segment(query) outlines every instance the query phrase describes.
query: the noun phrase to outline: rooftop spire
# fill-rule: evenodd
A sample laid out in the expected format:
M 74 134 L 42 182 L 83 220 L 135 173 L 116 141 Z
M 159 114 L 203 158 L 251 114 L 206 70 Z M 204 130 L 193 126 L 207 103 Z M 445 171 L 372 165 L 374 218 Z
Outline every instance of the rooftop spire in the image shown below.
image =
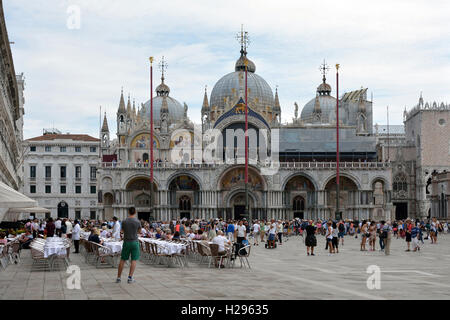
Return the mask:
M 205 85 L 204 99 L 203 100 L 202 109 L 205 110 L 209 109 L 208 99 L 207 94 L 207 85 Z
M 130 114 L 131 114 L 131 105 L 130 96 L 130 92 L 128 95 L 127 109 L 127 113 Z
M 161 72 L 161 84 L 157 86 L 156 90 L 157 94 L 157 96 L 168 96 L 170 92 L 170 88 L 164 83 L 165 76 L 164 78 L 165 69 L 166 70 L 168 66 L 165 60 L 163 55 L 161 62 L 159 64 L 159 68 Z
M 329 68 L 325 61 L 325 59 L 319 68 L 323 76 L 322 78 L 322 82 L 317 89 L 317 92 L 321 95 L 330 95 L 331 91 L 331 87 L 330 85 L 326 83 L 326 73 L 328 72 Z
M 107 121 L 106 113 L 105 111 L 104 116 L 103 123 L 101 131 L 104 132 L 109 132 L 109 129 Z
M 250 43 L 250 38 L 249 40 L 248 32 L 243 30 L 243 25 L 241 25 L 241 32 L 236 35 L 236 39 L 237 39 L 241 46 L 241 50 L 240 51 L 241 55 L 240 57 L 237 61 L 235 65 L 235 71 L 245 71 L 245 63 L 246 59 L 248 61 L 247 70 L 249 72 L 254 73 L 256 69 L 255 65 L 251 60 L 247 59 L 247 48 Z
M 121 95 L 119 105 L 119 112 L 123 112 L 127 111 L 125 109 L 125 104 L 123 94 L 123 86 L 121 90 Z
M 281 110 L 278 94 L 278 84 L 276 87 L 275 100 L 275 104 L 274 109 L 277 110 Z

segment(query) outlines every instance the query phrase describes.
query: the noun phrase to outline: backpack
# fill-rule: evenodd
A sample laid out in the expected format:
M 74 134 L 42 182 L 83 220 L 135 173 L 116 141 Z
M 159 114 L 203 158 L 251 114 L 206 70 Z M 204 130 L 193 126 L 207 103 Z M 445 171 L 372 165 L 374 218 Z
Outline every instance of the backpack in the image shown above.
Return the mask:
M 339 228 L 339 232 L 344 232 L 345 230 L 345 228 L 343 224 L 340 224 L 338 230 Z

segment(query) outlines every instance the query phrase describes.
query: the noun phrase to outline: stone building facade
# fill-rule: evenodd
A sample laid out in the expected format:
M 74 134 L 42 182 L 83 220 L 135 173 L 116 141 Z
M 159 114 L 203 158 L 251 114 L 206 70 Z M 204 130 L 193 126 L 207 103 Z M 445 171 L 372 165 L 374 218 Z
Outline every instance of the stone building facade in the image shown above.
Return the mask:
M 188 105 L 179 103 L 172 95 L 163 73 L 153 101 L 154 129 L 154 182 L 152 195 L 149 181 L 150 171 L 150 100 L 137 108 L 128 96 L 127 104 L 122 92 L 117 113 L 116 139 L 112 139 L 106 117 L 101 132 L 101 166 L 99 170 L 98 183 L 101 217 L 108 219 L 114 216 L 125 218 L 128 206 L 136 206 L 140 218 L 166 220 L 181 217 L 216 218 L 238 218 L 243 216 L 246 202 L 244 177 L 245 61 L 248 52 L 241 47 L 241 54 L 236 62 L 235 70 L 217 81 L 209 97 L 205 88 L 203 99 L 201 125 L 196 125 L 187 118 Z M 336 98 L 331 95 L 332 90 L 323 72 L 322 80 L 311 100 L 304 106 L 299 117 L 297 102 L 294 120 L 286 125 L 280 123 L 281 109 L 277 90 L 273 91 L 266 81 L 256 73 L 256 65 L 248 59 L 248 74 L 249 172 L 249 205 L 251 218 L 329 218 L 335 216 L 336 196 L 335 186 L 336 172 Z M 372 125 L 372 101 L 367 100 L 367 88 L 345 93 L 339 100 L 341 137 L 340 160 L 340 206 L 343 218 L 361 219 L 370 218 L 390 218 L 392 206 L 391 200 L 392 180 L 390 163 L 377 161 L 376 137 Z
M 23 75 L 16 75 L 5 20 L 2 4 L 0 2 L 0 181 L 17 190 L 21 189 L 22 183 L 22 170 L 21 166 L 22 160 L 23 119 L 24 111 L 24 100 L 23 96 L 24 84 L 24 80 Z
M 98 215 L 97 190 L 97 171 L 99 156 L 99 149 L 100 143 L 99 139 L 83 134 L 62 134 L 58 131 L 52 130 L 44 130 L 44 135 L 24 140 L 24 194 L 38 202 L 39 206 L 52 210 L 47 216 L 55 217 L 86 218 L 96 219 Z M 37 217 L 44 218 L 45 214 L 37 213 Z
M 446 171 L 444 172 L 432 175 L 431 198 L 431 216 L 439 218 L 441 220 L 450 220 L 450 172 Z
M 390 159 L 392 166 L 393 187 L 392 200 L 395 207 L 395 216 L 400 219 L 409 217 L 423 219 L 434 216 L 431 209 L 432 199 L 432 193 L 431 186 L 434 176 L 441 173 L 450 171 L 450 105 L 436 102 L 424 102 L 423 97 L 420 96 L 418 104 L 409 111 L 404 111 L 404 126 L 391 126 L 389 137 L 385 126 L 379 126 L 376 133 L 380 160 Z

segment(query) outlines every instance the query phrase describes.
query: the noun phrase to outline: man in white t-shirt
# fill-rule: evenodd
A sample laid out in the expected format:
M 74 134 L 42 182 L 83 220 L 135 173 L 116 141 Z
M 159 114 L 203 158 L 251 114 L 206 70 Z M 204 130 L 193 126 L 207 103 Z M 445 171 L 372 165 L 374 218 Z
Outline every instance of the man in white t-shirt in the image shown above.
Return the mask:
M 67 219 L 66 224 L 66 234 L 68 239 L 72 238 L 72 232 L 73 228 L 72 224 L 69 219 Z
M 253 231 L 254 243 L 255 247 L 257 245 L 259 245 L 259 239 L 260 229 L 260 225 L 257 220 L 253 225 Z
M 62 222 L 60 218 L 58 218 L 55 222 L 55 227 L 56 235 L 59 237 L 61 237 L 61 224 Z
M 246 228 L 243 224 L 243 222 L 244 221 L 240 220 L 238 225 L 236 226 L 235 231 L 235 239 L 237 243 L 242 243 L 243 240 L 246 239 Z
M 220 229 L 217 233 L 217 236 L 212 239 L 212 241 L 214 244 L 218 244 L 219 248 L 219 254 L 222 255 L 226 254 L 226 246 L 230 246 L 231 244 L 231 242 L 224 236 L 222 231 Z

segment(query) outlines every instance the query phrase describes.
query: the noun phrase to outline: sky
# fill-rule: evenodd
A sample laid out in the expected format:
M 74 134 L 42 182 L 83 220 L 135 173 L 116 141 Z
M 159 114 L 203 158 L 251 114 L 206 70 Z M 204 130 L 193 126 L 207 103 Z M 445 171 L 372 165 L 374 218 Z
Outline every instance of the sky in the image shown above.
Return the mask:
M 149 100 L 149 56 L 154 56 L 158 63 L 164 55 L 168 65 L 165 82 L 171 89 L 170 96 L 189 106 L 188 117 L 199 124 L 205 84 L 210 94 L 214 84 L 223 76 L 233 70 L 241 48 L 235 37 L 243 24 L 251 40 L 247 55 L 256 65 L 256 73 L 263 77 L 273 89 L 278 88 L 282 112 L 282 122 L 291 121 L 294 114 L 294 102 L 298 103 L 300 109 L 315 96 L 317 86 L 321 83 L 320 65 L 325 58 L 330 68 L 327 78 L 335 96 L 335 64 L 339 62 L 339 93 L 368 87 L 368 97 L 373 94 L 374 123 L 387 124 L 386 106 L 389 106 L 389 124 L 402 124 L 405 106 L 408 110 L 416 105 L 421 91 L 425 101 L 450 102 L 450 0 L 420 1 L 361 1 L 271 1 L 261 0 L 255 1 L 167 0 L 163 1 L 145 0 L 5 0 L 3 4 L 16 72 L 25 76 L 25 102 L 24 139 L 41 135 L 43 128 L 56 128 L 63 132 L 84 133 L 99 137 L 100 107 L 107 115 L 112 136 L 116 131 L 116 116 L 121 89 L 139 105 Z M 159 82 L 159 70 L 154 68 L 155 87 Z

